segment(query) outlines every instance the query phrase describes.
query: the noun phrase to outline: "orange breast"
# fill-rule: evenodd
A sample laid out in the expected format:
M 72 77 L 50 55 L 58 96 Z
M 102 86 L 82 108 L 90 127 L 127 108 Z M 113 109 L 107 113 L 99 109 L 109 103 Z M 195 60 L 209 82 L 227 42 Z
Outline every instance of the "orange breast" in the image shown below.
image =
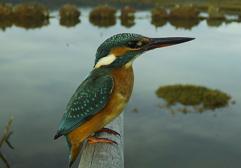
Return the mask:
M 79 127 L 72 131 L 68 136 L 68 138 L 72 141 L 71 143 L 78 144 L 81 142 L 93 133 L 101 129 L 115 118 L 122 112 L 128 101 L 131 95 L 133 87 L 134 80 L 134 76 L 132 66 L 128 66 L 130 67 L 125 67 L 116 69 L 112 71 L 112 75 L 114 80 L 114 87 L 109 101 L 105 107 L 104 109 L 103 109 Z

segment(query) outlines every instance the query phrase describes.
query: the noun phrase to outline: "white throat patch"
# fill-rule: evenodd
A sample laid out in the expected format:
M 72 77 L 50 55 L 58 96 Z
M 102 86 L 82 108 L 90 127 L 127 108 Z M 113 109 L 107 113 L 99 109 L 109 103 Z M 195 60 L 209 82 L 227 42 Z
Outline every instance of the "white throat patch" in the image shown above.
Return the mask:
M 96 63 L 95 68 L 98 68 L 104 65 L 108 65 L 115 61 L 116 60 L 116 56 L 114 54 L 110 54 L 102 58 Z

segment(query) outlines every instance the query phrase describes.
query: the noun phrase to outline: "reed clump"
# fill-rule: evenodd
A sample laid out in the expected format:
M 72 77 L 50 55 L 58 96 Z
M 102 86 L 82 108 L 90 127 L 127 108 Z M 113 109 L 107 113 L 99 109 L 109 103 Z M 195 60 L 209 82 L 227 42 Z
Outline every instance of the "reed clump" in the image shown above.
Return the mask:
M 151 24 L 155 25 L 156 27 L 160 27 L 164 26 L 167 22 L 168 16 L 168 14 L 165 8 L 159 7 L 157 7 L 151 10 Z
M 240 13 L 241 11 L 241 5 L 233 4 L 222 4 L 220 7 L 221 10 L 223 11 L 227 11 Z
M 116 13 L 116 9 L 107 5 L 102 5 L 104 6 L 98 6 L 91 11 L 89 16 L 91 20 L 104 19 L 111 19 L 115 18 Z
M 121 19 L 121 25 L 127 28 L 129 28 L 135 25 L 135 21 L 134 18 L 129 18 L 131 19 Z
M 166 101 L 168 105 L 174 105 L 178 103 L 183 105 L 190 106 L 201 106 L 204 108 L 202 109 L 210 110 L 208 109 L 215 110 L 213 109 L 224 107 L 228 105 L 231 98 L 228 94 L 225 93 L 218 90 L 210 89 L 206 87 L 201 86 L 189 85 L 183 85 L 179 84 L 177 85 L 173 85 L 163 86 L 161 87 L 156 91 L 156 95 L 161 98 L 162 98 Z
M 24 4 L 20 4 L 15 6 L 14 11 L 14 24 L 17 26 L 29 29 L 30 28 L 38 28 L 49 24 L 49 11 L 47 7 L 41 4 L 35 3 L 28 3 Z
M 208 10 L 209 18 L 207 19 L 214 19 L 225 20 L 225 16 L 223 12 L 217 7 L 213 6 L 209 6 Z
M 198 18 L 199 16 L 199 12 L 197 8 L 195 6 L 189 5 L 181 6 L 183 5 L 178 5 L 176 6 L 172 9 L 171 10 L 169 14 L 169 18 L 182 19 L 191 19 Z
M 79 17 L 81 14 L 81 13 L 77 7 L 78 6 L 76 6 L 72 4 L 66 4 L 62 6 L 59 11 L 59 16 L 60 14 L 61 19 L 79 19 Z
M 1 21 L 3 19 L 9 19 L 13 14 L 13 6 L 10 4 L 0 4 L 0 17 Z
M 197 19 L 171 19 L 170 18 L 169 23 L 177 29 L 181 29 L 190 30 L 194 27 L 198 25 L 200 23 L 200 19 L 196 18 Z
M 13 24 L 12 18 L 13 14 L 13 6 L 10 4 L 0 4 L 0 29 L 4 30 L 3 31 L 7 29 L 5 28 L 11 27 Z
M 0 29 L 4 31 L 8 28 L 12 26 L 13 24 L 13 22 L 11 20 L 7 19 L 0 19 Z
M 128 6 L 125 6 L 125 7 L 121 9 L 121 18 L 124 19 L 128 19 L 135 18 L 135 14 L 136 10 L 132 7 Z
M 81 13 L 78 8 L 77 6 L 70 4 L 67 4 L 63 5 L 59 11 L 60 21 L 60 25 L 67 27 L 73 27 L 77 25 L 77 24 L 81 22 L 80 21 L 79 16 L 80 18 Z
M 163 19 L 167 19 L 168 18 L 168 14 L 165 8 L 159 7 L 157 7 L 153 9 L 152 8 L 151 13 L 152 19 L 156 20 Z
M 104 19 L 93 19 L 89 18 L 90 23 L 95 26 L 100 27 L 105 27 L 105 28 L 113 26 L 116 24 L 116 18 Z
M 19 4 L 14 7 L 14 14 L 17 19 L 37 19 L 35 20 L 48 19 L 49 17 L 49 11 L 47 7 L 41 4 L 35 3 L 27 3 L 25 4 Z
M 100 27 L 108 27 L 112 26 L 116 24 L 116 9 L 107 5 L 102 5 L 104 6 L 99 6 L 95 8 L 91 11 L 89 16 L 89 20 L 92 24 L 97 26 Z
M 129 6 L 125 6 L 125 7 L 121 9 L 121 15 L 120 17 L 121 21 L 121 25 L 122 25 L 128 28 L 131 27 L 135 25 L 135 13 L 137 11 L 133 8 Z

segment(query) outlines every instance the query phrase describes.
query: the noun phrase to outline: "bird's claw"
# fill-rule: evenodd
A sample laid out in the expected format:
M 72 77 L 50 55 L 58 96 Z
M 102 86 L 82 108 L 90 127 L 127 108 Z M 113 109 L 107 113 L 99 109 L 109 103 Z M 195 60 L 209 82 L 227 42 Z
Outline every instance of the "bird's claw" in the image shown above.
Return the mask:
M 99 138 L 92 136 L 91 137 L 87 137 L 89 138 L 87 139 L 89 144 L 103 143 L 116 144 L 118 143 L 114 141 L 106 138 Z
M 107 128 L 103 128 L 95 133 L 98 133 L 96 134 L 104 132 L 117 136 L 117 135 L 120 136 L 121 136 L 119 133 L 111 129 Z

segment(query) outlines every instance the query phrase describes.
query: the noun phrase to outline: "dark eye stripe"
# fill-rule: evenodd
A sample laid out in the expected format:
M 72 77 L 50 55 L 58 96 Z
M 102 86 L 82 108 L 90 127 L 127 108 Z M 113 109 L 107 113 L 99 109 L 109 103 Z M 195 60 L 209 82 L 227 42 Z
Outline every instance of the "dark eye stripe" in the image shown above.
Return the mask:
M 133 49 L 139 48 L 143 46 L 149 42 L 146 41 L 129 41 L 127 45 L 129 48 L 135 48 Z
M 128 47 L 133 48 L 137 48 L 141 46 L 136 45 L 140 42 L 136 41 L 129 41 L 127 45 Z

